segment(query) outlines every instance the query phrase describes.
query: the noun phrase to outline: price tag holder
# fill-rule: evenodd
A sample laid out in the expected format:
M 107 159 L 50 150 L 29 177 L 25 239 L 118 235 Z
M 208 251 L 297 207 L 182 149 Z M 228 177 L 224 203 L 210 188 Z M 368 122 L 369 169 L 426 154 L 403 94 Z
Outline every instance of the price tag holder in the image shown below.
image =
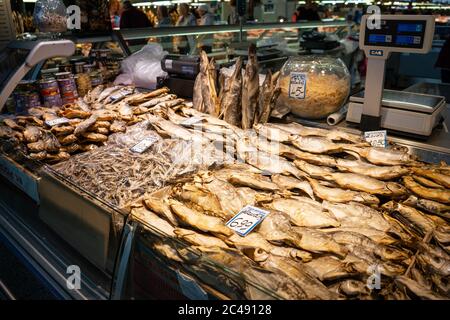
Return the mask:
M 64 117 L 60 117 L 62 118 L 58 118 L 50 120 L 45 121 L 45 124 L 50 127 L 52 127 L 58 125 L 69 123 L 69 119 L 68 119 Z
M 181 125 L 186 126 L 191 126 L 200 122 L 203 120 L 202 118 L 194 116 L 195 117 L 191 117 L 185 120 L 181 123 Z
M 387 131 L 385 130 L 381 130 L 377 131 L 370 131 L 364 132 L 364 139 L 374 147 L 381 147 L 386 148 L 387 144 Z
M 263 210 L 256 207 L 250 206 L 246 206 L 237 214 L 230 220 L 225 224 L 230 228 L 241 236 L 245 236 L 249 233 L 269 214 L 269 211 Z
M 306 93 L 307 76 L 306 73 L 296 72 L 291 72 L 290 74 L 289 95 L 290 98 L 299 99 L 305 99 Z
M 145 138 L 137 144 L 130 148 L 130 151 L 137 153 L 141 153 L 140 154 L 144 152 L 149 148 L 157 141 L 159 140 L 159 138 L 155 136 L 150 136 Z

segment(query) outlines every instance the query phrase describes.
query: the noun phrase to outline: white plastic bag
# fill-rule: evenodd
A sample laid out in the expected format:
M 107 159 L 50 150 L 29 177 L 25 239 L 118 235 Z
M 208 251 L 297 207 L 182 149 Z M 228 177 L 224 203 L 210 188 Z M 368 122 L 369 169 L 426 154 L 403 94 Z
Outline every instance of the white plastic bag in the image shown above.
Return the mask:
M 155 89 L 156 85 L 157 77 L 167 75 L 161 68 L 161 61 L 168 52 L 163 50 L 160 44 L 152 43 L 144 46 L 143 48 L 127 58 L 122 62 L 121 69 L 121 74 L 116 79 L 114 83 L 116 84 L 124 84 L 123 81 L 129 82 L 130 79 L 135 86 L 148 89 Z

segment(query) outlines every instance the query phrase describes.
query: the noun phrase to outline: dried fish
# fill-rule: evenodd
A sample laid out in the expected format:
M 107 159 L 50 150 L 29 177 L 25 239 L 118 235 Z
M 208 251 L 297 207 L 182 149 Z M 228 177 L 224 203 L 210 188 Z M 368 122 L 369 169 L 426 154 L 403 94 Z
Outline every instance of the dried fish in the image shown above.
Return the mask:
M 258 102 L 259 90 L 259 68 L 257 60 L 256 51 L 256 47 L 253 43 L 249 46 L 248 61 L 245 70 L 245 74 L 243 79 L 242 98 L 242 127 L 244 130 L 252 128 L 254 122 L 255 114 Z
M 409 176 L 405 176 L 407 177 L 403 177 L 403 181 L 406 188 L 414 193 L 419 196 L 423 198 L 443 203 L 450 204 L 450 191 L 447 189 L 433 189 L 424 187 L 415 182 L 413 178 Z
M 241 123 L 241 105 L 242 83 L 242 60 L 240 56 L 235 63 L 235 69 L 231 77 L 228 81 L 227 88 L 223 97 L 221 104 L 223 115 L 223 119 L 227 122 L 238 127 Z

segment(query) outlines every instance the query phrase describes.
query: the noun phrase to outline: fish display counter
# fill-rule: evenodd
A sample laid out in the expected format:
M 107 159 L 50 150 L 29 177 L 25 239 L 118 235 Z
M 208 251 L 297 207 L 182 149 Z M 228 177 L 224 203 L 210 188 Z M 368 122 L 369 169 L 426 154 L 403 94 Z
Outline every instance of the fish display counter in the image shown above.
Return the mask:
M 288 120 L 282 105 L 276 103 L 280 94 L 279 74 L 269 72 L 260 83 L 255 46 L 250 46 L 247 64 L 238 58 L 231 75 L 219 82 L 212 59 L 203 51 L 200 55 L 200 72 L 196 77 L 192 102 L 178 97 L 167 88 L 143 91 L 133 86 L 96 86 L 84 96 L 62 107 L 29 107 L 28 114 L 5 117 L 0 126 L 0 136 L 4 159 L 36 179 L 39 204 L 33 203 L 27 211 L 19 210 L 26 196 L 3 181 L 0 185 L 7 196 L 1 200 L 1 234 L 29 252 L 46 251 L 37 264 L 59 267 L 47 275 L 65 298 L 86 299 L 334 299 L 448 299 L 449 254 L 450 168 L 446 163 L 431 163 L 395 144 L 383 148 L 371 146 L 361 134 L 338 128 L 320 128 Z M 62 269 L 74 264 L 88 270 L 83 279 L 87 289 L 68 294 L 63 289 L 66 278 Z M 295 88 L 302 86 L 299 78 Z

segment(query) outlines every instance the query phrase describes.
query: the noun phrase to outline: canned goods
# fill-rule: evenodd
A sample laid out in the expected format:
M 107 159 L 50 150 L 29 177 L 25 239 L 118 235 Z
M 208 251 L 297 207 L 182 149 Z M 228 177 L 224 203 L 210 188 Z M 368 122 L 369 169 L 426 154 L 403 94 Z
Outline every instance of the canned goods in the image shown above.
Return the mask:
M 103 84 L 103 78 L 101 72 L 93 72 L 90 74 L 91 82 L 91 86 L 94 87 L 98 86 L 99 85 Z
M 42 97 L 44 107 L 53 107 L 55 106 L 60 107 L 62 104 L 58 82 L 53 78 L 49 79 L 44 79 L 39 82 L 40 88 L 40 93 Z
M 16 104 L 14 98 L 14 96 L 10 96 L 6 101 L 6 106 L 8 113 L 14 114 L 15 112 Z
M 54 78 L 54 74 L 58 73 L 59 71 L 59 69 L 57 68 L 51 68 L 47 69 L 42 69 L 40 73 L 41 73 L 41 77 L 44 79 Z
M 71 72 L 60 72 L 55 74 L 57 80 L 59 81 L 61 79 L 67 79 L 71 77 L 72 76 Z
M 41 105 L 40 97 L 38 93 L 35 81 L 25 80 L 19 82 L 19 83 L 13 94 L 15 105 L 15 114 L 27 114 L 29 108 L 40 107 Z
M 72 71 L 72 65 L 69 63 L 64 63 L 66 64 L 62 64 L 58 66 L 60 72 L 67 72 L 71 73 Z
M 95 65 L 93 64 L 87 64 L 83 65 L 83 71 L 84 73 L 88 73 L 88 74 L 94 71 L 95 67 Z
M 72 103 L 78 98 L 78 94 L 76 85 L 74 77 L 71 74 L 67 75 L 66 74 L 62 75 L 60 74 L 58 79 L 58 83 L 63 104 Z
M 88 74 L 84 73 L 80 74 L 78 74 L 76 78 L 76 82 L 79 95 L 82 97 L 83 97 L 92 89 L 91 80 L 90 76 Z
M 38 93 L 36 92 L 16 92 L 15 94 L 14 92 L 15 109 L 15 113 L 21 115 L 27 114 L 29 109 L 32 108 L 39 107 L 41 106 L 40 97 Z
M 87 63 L 83 62 L 76 62 L 74 65 L 74 67 L 75 73 L 79 74 L 84 72 L 84 68 L 82 67 Z

